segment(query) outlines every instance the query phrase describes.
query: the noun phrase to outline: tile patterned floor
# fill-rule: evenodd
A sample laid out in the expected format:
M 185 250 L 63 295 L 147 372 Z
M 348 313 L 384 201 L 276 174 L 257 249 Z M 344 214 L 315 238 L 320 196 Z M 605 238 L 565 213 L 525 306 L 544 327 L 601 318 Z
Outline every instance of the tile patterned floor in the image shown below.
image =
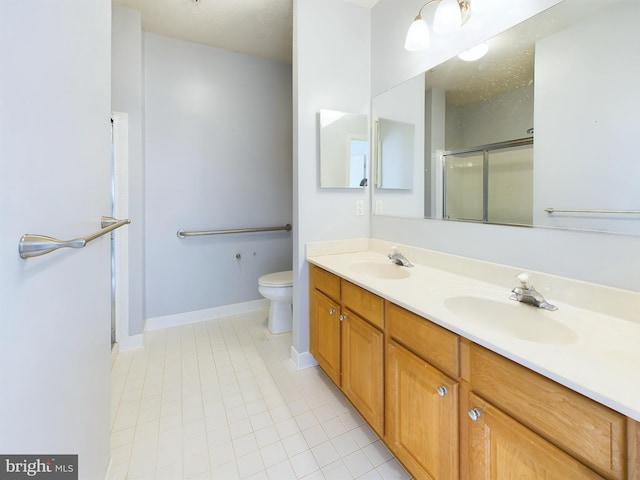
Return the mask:
M 112 366 L 111 471 L 112 479 L 199 479 L 223 480 L 246 479 L 256 480 L 321 479 L 403 480 L 411 478 L 335 386 L 317 367 L 297 371 L 289 360 L 291 340 L 290 334 L 270 335 L 266 328 L 267 309 L 254 312 L 150 332 L 145 337 L 145 349 L 118 353 Z

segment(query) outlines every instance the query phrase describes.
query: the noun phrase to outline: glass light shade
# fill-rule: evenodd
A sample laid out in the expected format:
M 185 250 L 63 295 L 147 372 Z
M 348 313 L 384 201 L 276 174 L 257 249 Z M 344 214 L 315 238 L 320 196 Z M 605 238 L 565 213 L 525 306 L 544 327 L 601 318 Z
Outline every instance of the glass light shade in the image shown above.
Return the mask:
M 480 44 L 459 54 L 458 56 L 461 60 L 468 61 L 474 61 L 479 59 L 483 57 L 488 51 L 488 46 L 485 42 Z
M 433 29 L 435 33 L 447 33 L 455 31 L 461 27 L 462 21 L 462 14 L 460 6 L 457 0 L 441 0 L 441 1 L 437 8 L 435 13 Z
M 419 14 L 411 25 L 407 33 L 404 46 L 406 50 L 414 52 L 424 50 L 430 45 L 430 36 L 428 27 L 426 23 Z

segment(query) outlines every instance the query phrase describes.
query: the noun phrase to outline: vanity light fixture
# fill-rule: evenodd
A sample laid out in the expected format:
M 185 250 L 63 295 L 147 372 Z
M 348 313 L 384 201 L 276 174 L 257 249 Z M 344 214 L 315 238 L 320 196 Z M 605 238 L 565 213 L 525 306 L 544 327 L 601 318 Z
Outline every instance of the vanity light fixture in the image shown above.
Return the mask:
M 414 21 L 410 26 L 405 39 L 405 49 L 414 52 L 424 50 L 430 45 L 430 37 L 429 28 L 422 16 L 422 10 L 428 5 L 435 3 L 439 3 L 435 13 L 433 29 L 435 33 L 442 34 L 452 32 L 460 28 L 468 19 L 471 13 L 470 0 L 430 0 L 421 7 Z
M 469 62 L 477 60 L 485 56 L 488 51 L 488 45 L 485 43 L 481 43 L 459 54 L 458 56 L 461 60 Z

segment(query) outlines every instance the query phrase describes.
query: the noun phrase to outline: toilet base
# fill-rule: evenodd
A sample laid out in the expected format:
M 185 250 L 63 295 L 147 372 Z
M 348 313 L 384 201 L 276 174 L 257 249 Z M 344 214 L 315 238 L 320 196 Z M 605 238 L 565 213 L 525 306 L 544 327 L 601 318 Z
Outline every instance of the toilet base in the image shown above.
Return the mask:
M 278 334 L 288 332 L 292 330 L 292 305 L 289 303 L 283 303 L 274 301 L 270 301 L 268 327 L 269 332 L 273 334 Z

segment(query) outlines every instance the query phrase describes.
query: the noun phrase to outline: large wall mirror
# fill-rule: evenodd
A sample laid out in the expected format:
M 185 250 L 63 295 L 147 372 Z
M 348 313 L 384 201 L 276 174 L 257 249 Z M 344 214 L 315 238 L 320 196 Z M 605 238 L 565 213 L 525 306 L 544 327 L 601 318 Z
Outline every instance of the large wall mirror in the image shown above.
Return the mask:
M 532 226 L 544 226 L 607 231 L 640 235 L 640 160 L 635 138 L 640 132 L 640 36 L 637 28 L 640 23 L 640 3 L 636 0 L 564 0 L 555 6 L 487 41 L 488 53 L 476 61 L 465 61 L 456 57 L 373 99 L 372 115 L 390 105 L 410 116 L 415 129 L 415 150 L 411 159 L 415 165 L 412 192 L 386 192 L 373 189 L 374 213 L 392 215 Z

